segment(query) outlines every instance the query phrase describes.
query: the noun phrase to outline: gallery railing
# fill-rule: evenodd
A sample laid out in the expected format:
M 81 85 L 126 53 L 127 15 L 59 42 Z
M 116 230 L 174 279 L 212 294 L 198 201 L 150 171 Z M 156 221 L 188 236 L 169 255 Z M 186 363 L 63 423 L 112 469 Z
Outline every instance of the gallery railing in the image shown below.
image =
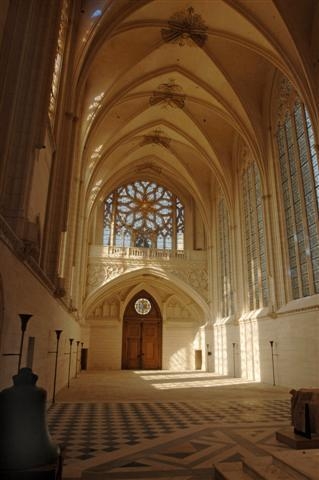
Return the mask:
M 131 259 L 154 259 L 169 260 L 173 259 L 180 260 L 203 260 L 206 256 L 206 252 L 194 250 L 190 251 L 180 250 L 168 250 L 152 248 L 126 247 L 110 246 L 94 245 L 90 247 L 89 257 L 103 257 Z
M 151 268 L 166 272 L 178 277 L 206 297 L 208 285 L 207 268 L 207 258 L 206 251 L 198 250 L 166 250 L 150 248 L 126 247 L 120 247 L 97 245 L 91 245 L 89 251 L 87 278 L 87 294 L 91 293 L 115 278 L 126 273 L 143 268 Z

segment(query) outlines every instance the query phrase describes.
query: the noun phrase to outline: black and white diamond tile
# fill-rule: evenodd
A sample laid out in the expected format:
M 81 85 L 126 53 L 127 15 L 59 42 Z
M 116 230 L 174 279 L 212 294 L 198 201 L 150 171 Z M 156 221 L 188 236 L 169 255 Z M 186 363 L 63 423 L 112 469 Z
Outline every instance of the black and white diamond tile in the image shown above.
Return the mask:
M 49 430 L 55 441 L 65 446 L 65 467 L 103 455 L 107 456 L 131 447 L 140 447 L 142 452 L 152 446 L 152 441 L 164 439 L 163 452 L 157 448 L 156 454 L 161 457 L 134 458 L 124 459 L 125 468 L 140 474 L 139 469 L 145 473 L 146 466 L 151 460 L 152 465 L 160 463 L 165 471 L 169 468 L 177 468 L 180 474 L 188 474 L 190 469 L 200 476 L 183 478 L 205 478 L 203 471 L 196 471 L 208 462 L 212 463 L 212 457 L 223 457 L 224 450 L 236 458 L 241 453 L 236 450 L 238 444 L 246 451 L 251 449 L 251 445 L 259 445 L 266 439 L 272 438 L 276 426 L 266 427 L 269 423 L 281 425 L 290 425 L 290 404 L 288 399 L 272 399 L 272 400 L 200 402 L 195 404 L 188 402 L 146 403 L 140 402 L 105 404 L 107 403 L 59 403 L 50 408 L 48 415 Z M 196 428 L 202 433 L 192 433 L 189 441 L 168 445 L 167 438 L 171 436 L 182 439 Z M 115 467 L 110 464 L 107 468 L 109 478 Z M 115 477 L 116 478 L 144 478 L 143 476 L 129 477 Z M 124 464 L 115 468 L 124 469 Z

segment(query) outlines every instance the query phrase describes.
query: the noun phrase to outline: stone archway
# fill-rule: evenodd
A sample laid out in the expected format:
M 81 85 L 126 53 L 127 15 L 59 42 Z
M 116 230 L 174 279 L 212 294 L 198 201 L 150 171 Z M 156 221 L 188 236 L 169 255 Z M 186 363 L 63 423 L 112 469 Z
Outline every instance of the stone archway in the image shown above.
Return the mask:
M 130 301 L 125 310 L 123 322 L 122 362 L 122 369 L 146 370 L 161 369 L 162 361 L 162 318 L 160 310 L 156 302 L 152 296 L 144 290 L 140 290 Z

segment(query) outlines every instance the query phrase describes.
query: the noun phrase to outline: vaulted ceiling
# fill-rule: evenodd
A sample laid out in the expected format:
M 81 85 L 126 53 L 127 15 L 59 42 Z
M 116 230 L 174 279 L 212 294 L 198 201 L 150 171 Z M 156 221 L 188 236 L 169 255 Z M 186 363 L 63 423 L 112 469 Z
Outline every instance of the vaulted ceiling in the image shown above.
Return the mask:
M 318 14 L 316 0 L 295 1 L 285 0 L 270 1 L 228 0 L 102 0 L 98 1 L 88 0 L 83 3 L 82 19 L 78 33 L 77 53 L 74 64 L 74 99 L 81 124 L 81 136 L 77 155 L 81 162 L 88 215 L 95 199 L 106 194 L 127 178 L 146 176 L 174 189 L 182 198 L 189 194 L 202 206 L 208 203 L 212 188 L 218 185 L 230 196 L 234 186 L 234 154 L 239 142 L 246 144 L 254 157 L 262 164 L 267 148 L 271 89 L 277 71 L 281 71 L 302 90 L 302 95 L 311 99 L 312 86 L 310 80 L 314 43 L 313 20 Z

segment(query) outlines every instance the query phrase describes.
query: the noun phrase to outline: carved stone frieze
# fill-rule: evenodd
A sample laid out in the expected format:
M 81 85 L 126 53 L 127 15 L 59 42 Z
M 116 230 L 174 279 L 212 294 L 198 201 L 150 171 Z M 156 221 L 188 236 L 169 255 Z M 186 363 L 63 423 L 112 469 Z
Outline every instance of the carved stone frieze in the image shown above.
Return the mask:
M 106 300 L 104 300 L 96 305 L 92 309 L 88 314 L 87 317 L 90 323 L 99 322 L 107 322 L 109 323 L 113 321 L 119 321 L 119 311 L 120 313 L 119 299 L 113 298 L 109 298 Z
M 101 287 L 120 275 L 139 269 L 146 266 L 151 267 L 158 266 L 162 269 L 164 267 L 166 272 L 172 274 L 186 283 L 198 293 L 207 301 L 208 295 L 208 276 L 204 261 L 199 261 L 179 260 L 175 261 L 171 258 L 170 262 L 151 259 L 121 259 L 121 261 L 117 258 L 99 259 L 92 259 L 88 265 L 87 278 L 87 294 Z
M 207 300 L 208 298 L 208 277 L 207 270 L 204 268 L 192 267 L 194 268 L 180 269 L 180 268 L 172 270 L 171 271 L 175 276 L 181 279 L 195 290 L 202 296 Z
M 124 273 L 126 269 L 123 264 L 119 264 L 113 263 L 111 264 L 97 263 L 95 264 L 91 264 L 88 269 L 87 284 L 91 289 L 91 290 L 96 288 L 106 283 L 112 279 Z

